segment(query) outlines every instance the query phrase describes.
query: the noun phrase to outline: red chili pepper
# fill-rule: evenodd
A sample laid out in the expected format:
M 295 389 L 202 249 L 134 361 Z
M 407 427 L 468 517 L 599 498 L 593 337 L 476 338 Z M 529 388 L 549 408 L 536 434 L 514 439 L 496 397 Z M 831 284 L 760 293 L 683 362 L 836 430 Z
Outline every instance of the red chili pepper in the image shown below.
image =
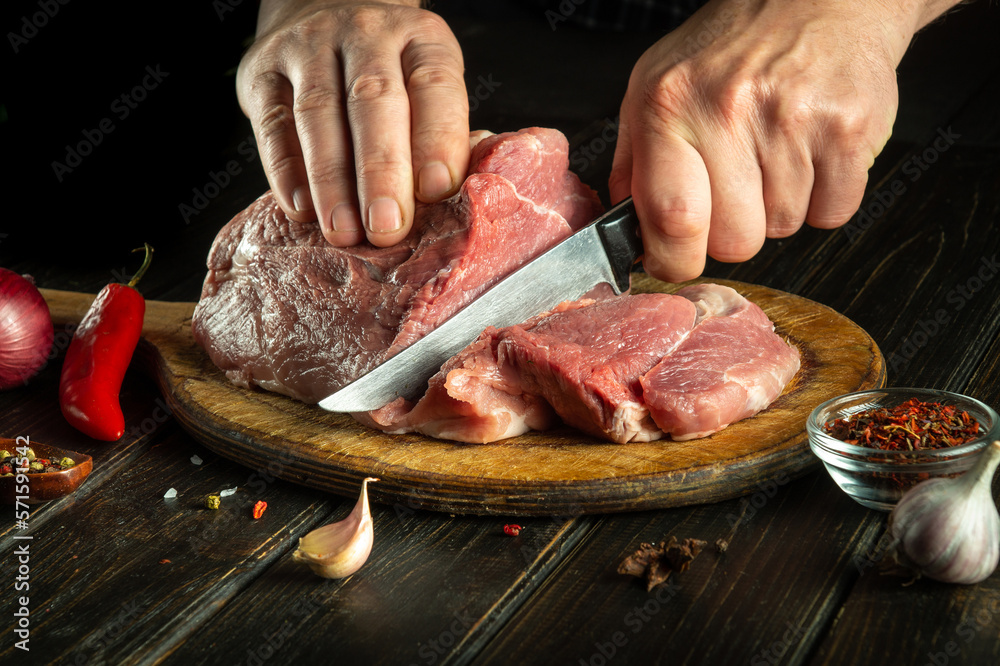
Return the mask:
M 89 436 L 104 441 L 117 441 L 124 433 L 124 420 L 119 401 L 119 395 L 123 378 L 141 334 L 145 308 L 144 298 L 134 287 L 145 272 L 151 260 L 153 248 L 145 244 L 146 255 L 143 264 L 128 284 L 114 283 L 107 285 L 98 295 L 77 329 L 66 353 L 60 381 L 60 404 L 63 415 L 72 426 Z
M 505 534 L 509 536 L 518 536 L 522 528 L 520 525 L 514 524 L 504 525 L 503 529 Z
M 253 510 L 253 518 L 258 519 L 262 516 L 267 507 L 267 503 L 263 501 L 259 501 L 254 504 Z

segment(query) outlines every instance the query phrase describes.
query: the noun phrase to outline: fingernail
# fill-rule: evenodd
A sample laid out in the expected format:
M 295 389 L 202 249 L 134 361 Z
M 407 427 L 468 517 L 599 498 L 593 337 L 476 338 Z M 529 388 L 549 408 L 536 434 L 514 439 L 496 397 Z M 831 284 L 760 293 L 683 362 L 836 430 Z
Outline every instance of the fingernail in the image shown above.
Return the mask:
M 369 230 L 375 233 L 384 233 L 393 232 L 399 230 L 402 225 L 400 209 L 396 201 L 390 198 L 378 198 L 370 203 L 368 211 L 368 226 Z
M 331 221 L 333 231 L 342 232 L 352 232 L 360 230 L 361 226 L 359 217 L 352 205 L 346 203 L 342 203 L 335 206 L 332 212 Z
M 418 174 L 418 191 L 422 199 L 435 199 L 447 193 L 452 187 L 451 175 L 446 165 L 440 162 L 433 162 L 422 167 Z
M 292 196 L 293 200 L 293 205 L 296 211 L 302 212 L 313 208 L 312 202 L 308 188 L 304 187 L 298 187 L 293 190 Z

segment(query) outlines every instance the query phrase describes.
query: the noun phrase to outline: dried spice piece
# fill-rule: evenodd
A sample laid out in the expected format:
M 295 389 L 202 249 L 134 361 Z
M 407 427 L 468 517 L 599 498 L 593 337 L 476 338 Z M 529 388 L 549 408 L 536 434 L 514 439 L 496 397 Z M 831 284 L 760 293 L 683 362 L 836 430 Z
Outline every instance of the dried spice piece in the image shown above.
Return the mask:
M 668 580 L 671 574 L 686 571 L 695 558 L 707 544 L 705 541 L 687 538 L 680 542 L 672 535 L 668 541 L 661 541 L 657 546 L 647 543 L 642 543 L 637 551 L 623 560 L 618 567 L 618 573 L 647 579 L 647 592 Z
M 205 497 L 205 504 L 208 509 L 217 510 L 221 507 L 221 497 L 217 494 L 211 494 Z
M 823 425 L 824 432 L 847 443 L 870 448 L 906 451 L 947 448 L 968 443 L 981 435 L 983 430 L 979 422 L 966 411 L 960 410 L 955 406 L 932 401 L 922 401 L 916 398 L 911 399 L 893 407 L 881 407 L 856 413 L 845 419 L 835 419 Z
M 159 561 L 159 564 L 167 564 L 171 563 L 171 560 L 164 558 Z
M 259 501 L 255 503 L 253 508 L 252 515 L 254 519 L 260 519 L 267 507 L 267 503 L 263 501 Z
M 520 532 L 523 528 L 519 525 L 515 524 L 508 524 L 503 527 L 504 534 L 511 536 L 518 536 Z

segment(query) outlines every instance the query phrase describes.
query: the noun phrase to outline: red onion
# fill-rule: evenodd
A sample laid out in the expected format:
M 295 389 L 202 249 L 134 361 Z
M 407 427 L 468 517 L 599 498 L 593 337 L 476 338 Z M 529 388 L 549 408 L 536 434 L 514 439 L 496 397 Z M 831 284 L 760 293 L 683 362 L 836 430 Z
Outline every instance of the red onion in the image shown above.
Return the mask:
M 52 346 L 54 334 L 51 318 L 47 304 L 29 276 L 23 276 L 0 267 L 0 391 L 25 384 L 46 362 Z

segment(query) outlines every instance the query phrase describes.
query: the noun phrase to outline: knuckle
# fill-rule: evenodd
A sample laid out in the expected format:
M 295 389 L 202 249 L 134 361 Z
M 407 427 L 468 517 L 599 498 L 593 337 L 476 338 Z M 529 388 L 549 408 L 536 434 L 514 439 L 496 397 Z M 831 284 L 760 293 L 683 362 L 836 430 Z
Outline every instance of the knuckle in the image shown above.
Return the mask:
M 296 93 L 294 101 L 294 109 L 295 113 L 303 113 L 308 114 L 321 109 L 338 108 L 341 103 L 341 97 L 339 93 L 331 87 L 320 85 L 316 85 L 302 89 Z
M 384 72 L 362 72 L 354 77 L 348 84 L 348 103 L 368 102 L 378 100 L 387 95 L 397 95 L 401 93 L 400 84 L 395 78 Z
M 310 182 L 316 185 L 333 185 L 337 187 L 341 187 L 348 183 L 353 181 L 354 177 L 353 169 L 349 166 L 342 163 L 329 162 L 325 162 L 320 164 L 311 165 L 308 171 Z
M 726 124 L 731 126 L 742 122 L 754 115 L 760 87 L 754 76 L 738 71 L 729 76 L 724 82 L 719 85 L 714 95 L 712 102 L 718 117 Z
M 696 200 L 688 197 L 675 196 L 656 202 L 647 213 L 648 219 L 653 220 L 656 230 L 661 236 L 674 242 L 683 241 L 690 241 L 703 235 L 708 217 L 708 208 Z
M 293 110 L 284 104 L 275 104 L 263 110 L 258 121 L 258 133 L 263 141 L 273 141 L 294 131 L 295 123 Z
M 264 150 L 262 159 L 265 165 L 266 172 L 276 179 L 281 180 L 287 176 L 293 176 L 298 173 L 300 167 L 301 161 L 296 155 L 277 150 Z
M 378 155 L 374 156 L 359 156 L 356 167 L 359 180 L 363 180 L 370 181 L 376 179 L 383 179 L 387 176 L 392 176 L 399 174 L 408 173 L 411 169 L 410 165 L 401 159 L 385 155 Z
M 772 238 L 784 238 L 792 235 L 801 227 L 803 220 L 803 216 L 795 213 L 787 209 L 775 209 L 768 212 L 767 223 L 767 235 Z
M 440 89 L 450 92 L 462 91 L 465 83 L 454 67 L 438 59 L 417 59 L 406 80 L 408 87 L 429 88 Z
M 646 105 L 655 110 L 661 115 L 672 117 L 680 115 L 684 112 L 689 102 L 693 88 L 688 67 L 682 64 L 644 82 L 641 87 L 641 96 Z
M 380 7 L 376 5 L 362 5 L 353 10 L 350 15 L 346 20 L 347 24 L 355 31 L 366 36 L 375 36 L 384 31 L 387 26 L 389 18 L 389 13 L 386 8 Z

